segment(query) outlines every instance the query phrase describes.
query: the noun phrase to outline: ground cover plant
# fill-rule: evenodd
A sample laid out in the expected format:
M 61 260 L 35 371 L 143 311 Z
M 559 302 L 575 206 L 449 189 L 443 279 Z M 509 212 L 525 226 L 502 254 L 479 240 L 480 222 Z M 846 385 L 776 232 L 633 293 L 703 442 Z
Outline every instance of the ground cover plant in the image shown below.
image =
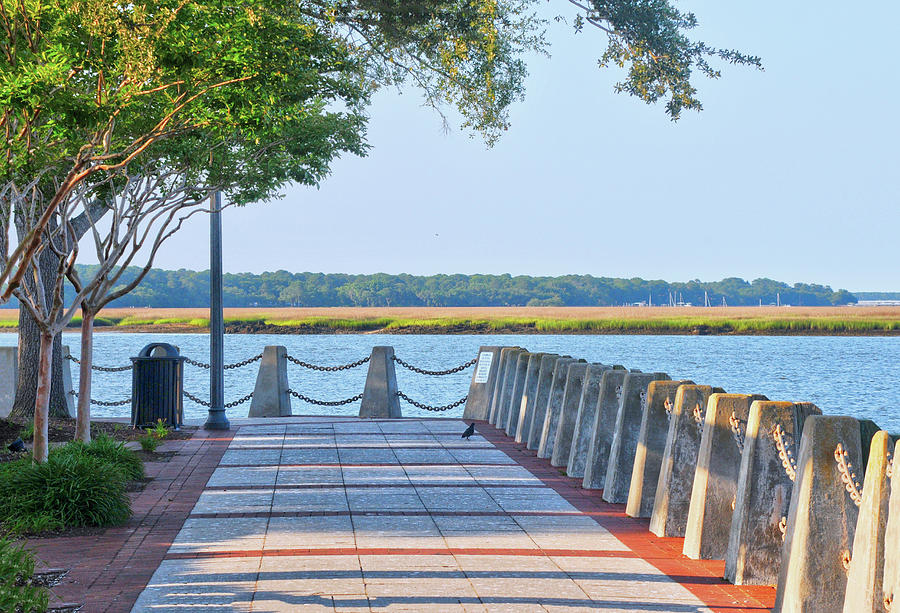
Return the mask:
M 46 611 L 48 607 L 49 597 L 47 590 L 43 586 L 33 583 L 35 567 L 35 562 L 31 553 L 5 536 L 0 536 L 0 610 L 10 612 L 33 613 Z

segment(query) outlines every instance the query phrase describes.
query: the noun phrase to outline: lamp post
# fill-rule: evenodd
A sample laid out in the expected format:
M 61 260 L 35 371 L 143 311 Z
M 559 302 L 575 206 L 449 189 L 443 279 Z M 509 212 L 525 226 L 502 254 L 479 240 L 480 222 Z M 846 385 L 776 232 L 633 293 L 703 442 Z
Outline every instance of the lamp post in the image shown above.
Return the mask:
M 222 207 L 221 192 L 217 191 L 211 198 L 210 229 L 210 405 L 204 429 L 211 430 L 230 430 L 230 424 L 225 414 L 224 401 L 224 331 L 222 253 L 222 237 L 221 214 Z

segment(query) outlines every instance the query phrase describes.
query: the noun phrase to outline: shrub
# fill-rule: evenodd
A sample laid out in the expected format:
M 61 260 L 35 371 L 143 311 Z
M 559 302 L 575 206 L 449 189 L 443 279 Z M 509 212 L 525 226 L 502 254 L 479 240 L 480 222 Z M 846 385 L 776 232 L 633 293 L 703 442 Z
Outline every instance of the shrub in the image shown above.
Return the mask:
M 47 611 L 49 599 L 48 592 L 42 587 L 31 584 L 35 566 L 34 559 L 30 552 L 4 537 L 0 537 L 0 610 L 4 611 L 28 613 Z
M 0 517 L 6 528 L 15 533 L 38 532 L 66 527 L 119 525 L 131 516 L 129 499 L 125 491 L 125 478 L 122 468 L 90 454 L 73 452 L 56 452 L 45 463 L 21 465 L 15 470 L 6 470 L 0 479 L 0 493 L 5 503 L 0 509 Z
M 161 442 L 159 438 L 153 435 L 148 433 L 140 437 L 138 440 L 140 444 L 143 451 L 150 453 L 154 452 Z
M 56 449 L 51 453 L 58 454 L 79 454 L 91 456 L 119 467 L 122 471 L 125 478 L 132 480 L 139 480 L 144 478 L 144 469 L 142 460 L 132 451 L 126 448 L 123 443 L 115 440 L 102 432 L 88 444 L 77 441 Z

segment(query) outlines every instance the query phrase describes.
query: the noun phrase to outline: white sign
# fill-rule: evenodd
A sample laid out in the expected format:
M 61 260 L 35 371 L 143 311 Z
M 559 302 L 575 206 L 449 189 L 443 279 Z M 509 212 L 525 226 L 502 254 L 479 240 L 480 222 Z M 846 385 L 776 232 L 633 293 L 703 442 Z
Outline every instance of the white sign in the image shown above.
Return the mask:
M 493 358 L 493 352 L 481 352 L 479 355 L 477 367 L 474 379 L 474 383 L 486 383 L 488 380 Z

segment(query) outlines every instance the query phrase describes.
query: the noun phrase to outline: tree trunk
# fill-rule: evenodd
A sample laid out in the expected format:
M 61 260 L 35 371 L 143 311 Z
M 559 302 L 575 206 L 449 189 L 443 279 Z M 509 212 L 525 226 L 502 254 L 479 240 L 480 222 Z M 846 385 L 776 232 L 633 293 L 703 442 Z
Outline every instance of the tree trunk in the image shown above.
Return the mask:
M 82 308 L 81 344 L 80 357 L 79 390 L 75 439 L 87 443 L 91 441 L 90 425 L 91 397 L 93 328 L 95 313 Z
M 27 423 L 33 420 L 38 384 L 38 376 L 41 340 L 41 332 L 37 324 L 28 312 L 20 306 L 19 315 L 18 375 L 14 402 L 10 414 L 10 418 Z M 49 414 L 54 417 L 69 418 L 63 382 L 62 342 L 60 333 L 53 338 L 53 346 L 51 368 L 51 385 L 49 395 Z M 47 295 L 52 295 L 55 266 L 53 255 L 45 251 L 40 255 L 39 264 Z M 30 279 L 25 282 L 34 283 Z
M 33 457 L 34 463 L 41 463 L 47 460 L 49 451 L 48 432 L 48 419 L 51 383 L 51 368 L 53 349 L 53 334 L 42 332 L 40 336 L 40 357 L 38 365 L 37 388 L 34 412 Z

